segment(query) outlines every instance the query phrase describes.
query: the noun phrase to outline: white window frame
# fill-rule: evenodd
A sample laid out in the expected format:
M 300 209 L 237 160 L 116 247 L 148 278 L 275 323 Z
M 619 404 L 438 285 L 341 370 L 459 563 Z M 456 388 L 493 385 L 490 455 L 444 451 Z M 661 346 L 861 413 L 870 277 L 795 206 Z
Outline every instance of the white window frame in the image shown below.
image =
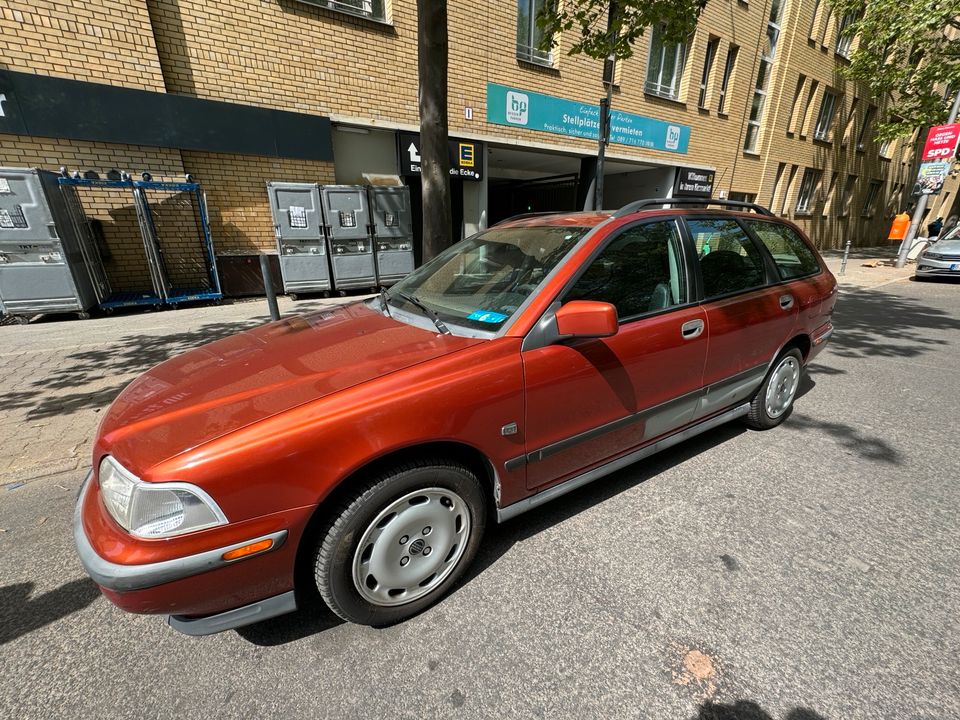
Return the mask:
M 830 132 L 835 115 L 839 95 L 831 90 L 826 90 L 823 96 L 814 131 L 814 139 L 829 142 L 830 140 Z
M 299 0 L 310 4 L 317 5 L 337 12 L 365 18 L 377 22 L 388 22 L 387 15 L 387 0 Z
M 714 61 L 719 48 L 720 38 L 716 37 L 708 37 L 708 41 L 706 45 L 703 71 L 699 87 L 698 102 L 698 108 L 706 110 L 707 90 Z
M 744 152 L 756 153 L 761 131 L 761 125 L 766 102 L 766 91 L 772 72 L 780 35 L 780 22 L 786 0 L 772 0 L 769 18 L 767 24 L 767 36 L 769 40 L 769 51 L 759 59 L 758 69 L 743 146 Z
M 841 19 L 838 29 L 837 42 L 835 50 L 836 54 L 846 59 L 849 59 L 850 51 L 853 43 L 854 37 L 844 35 L 844 30 L 857 20 L 857 13 L 847 13 Z
M 656 44 L 662 31 L 662 26 L 655 26 L 651 32 L 651 36 L 645 85 L 644 88 L 646 93 L 671 100 L 677 100 L 680 95 L 680 90 L 686 58 L 686 43 L 667 44 L 660 40 L 660 54 L 659 73 L 656 78 L 651 78 L 651 71 L 654 66 L 652 61 Z M 674 54 L 674 72 L 669 83 L 665 83 L 663 75 L 665 63 L 671 49 Z
M 865 141 L 868 129 L 870 124 L 873 120 L 877 109 L 873 106 L 868 106 L 865 111 L 862 125 L 861 126 L 857 135 L 856 150 L 863 151 L 865 146 Z
M 821 171 L 813 168 L 805 168 L 798 192 L 797 201 L 795 208 L 795 214 L 811 214 L 815 203 L 815 197 L 819 176 Z
M 719 91 L 717 114 L 723 114 L 724 110 L 726 95 L 729 88 L 729 83 L 735 69 L 735 66 L 739 51 L 739 46 L 730 43 L 724 65 L 724 70 Z
M 527 29 L 530 40 L 530 45 L 523 44 L 518 40 L 516 46 L 516 56 L 518 60 L 547 67 L 554 67 L 554 55 L 552 51 L 544 52 L 537 47 L 536 38 L 539 31 L 536 21 L 536 17 L 538 12 L 537 5 L 538 0 L 522 0 L 528 11 L 527 21 L 529 25 Z M 518 32 L 520 28 L 521 18 L 518 2 L 517 23 Z

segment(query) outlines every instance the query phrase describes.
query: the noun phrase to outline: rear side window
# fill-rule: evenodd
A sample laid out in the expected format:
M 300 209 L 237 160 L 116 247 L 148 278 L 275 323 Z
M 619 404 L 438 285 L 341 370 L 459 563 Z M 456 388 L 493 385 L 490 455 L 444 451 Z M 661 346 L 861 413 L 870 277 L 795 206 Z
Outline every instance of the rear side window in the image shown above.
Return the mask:
M 814 254 L 803 240 L 789 227 L 775 223 L 752 220 L 747 220 L 747 224 L 756 234 L 772 255 L 779 272 L 781 279 L 786 280 L 810 275 L 819 271 L 820 267 Z
M 707 299 L 759 287 L 765 285 L 765 267 L 761 252 L 735 220 L 718 218 L 714 219 L 692 219 L 687 221 L 691 236 L 695 243 L 704 285 L 704 294 Z

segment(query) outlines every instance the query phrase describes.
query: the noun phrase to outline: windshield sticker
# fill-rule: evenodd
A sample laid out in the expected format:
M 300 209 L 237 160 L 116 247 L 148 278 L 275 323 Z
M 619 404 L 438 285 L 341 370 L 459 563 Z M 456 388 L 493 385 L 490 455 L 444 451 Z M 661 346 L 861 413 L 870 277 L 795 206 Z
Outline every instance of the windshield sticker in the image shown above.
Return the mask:
M 500 313 L 478 309 L 469 315 L 468 315 L 466 319 L 487 323 L 500 323 L 507 319 L 508 316 Z

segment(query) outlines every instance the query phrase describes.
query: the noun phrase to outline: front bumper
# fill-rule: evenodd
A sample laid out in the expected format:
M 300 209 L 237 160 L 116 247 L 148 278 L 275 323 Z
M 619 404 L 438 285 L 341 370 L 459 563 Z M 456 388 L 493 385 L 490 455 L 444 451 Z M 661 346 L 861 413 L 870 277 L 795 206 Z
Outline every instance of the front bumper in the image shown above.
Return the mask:
M 916 276 L 934 276 L 955 277 L 960 278 L 960 258 L 951 257 L 951 259 L 935 260 L 922 256 L 918 258 L 915 272 Z
M 93 475 L 92 470 L 81 489 L 74 515 L 74 538 L 80 560 L 88 575 L 101 587 L 120 592 L 144 589 L 196 575 L 231 564 L 221 558 L 225 553 L 267 539 L 272 541 L 270 552 L 280 548 L 287 538 L 287 529 L 193 555 L 159 562 L 135 565 L 122 565 L 105 560 L 97 554 L 86 535 L 82 521 L 82 511 Z
M 112 602 L 125 611 L 170 615 L 169 624 L 180 631 L 193 635 L 203 635 L 257 622 L 296 609 L 292 579 L 292 570 L 296 549 L 286 542 L 289 534 L 287 529 L 276 530 L 217 548 L 160 561 L 135 564 L 121 564 L 105 559 L 97 552 L 84 526 L 84 512 L 95 512 L 101 508 L 98 498 L 88 498 L 95 485 L 91 471 L 80 490 L 74 514 L 74 538 L 80 560 L 85 570 Z M 223 553 L 266 539 L 274 541 L 269 551 L 232 561 L 223 560 Z M 301 522 L 296 522 L 291 530 L 296 537 L 302 529 Z M 107 541 L 116 545 L 117 537 Z

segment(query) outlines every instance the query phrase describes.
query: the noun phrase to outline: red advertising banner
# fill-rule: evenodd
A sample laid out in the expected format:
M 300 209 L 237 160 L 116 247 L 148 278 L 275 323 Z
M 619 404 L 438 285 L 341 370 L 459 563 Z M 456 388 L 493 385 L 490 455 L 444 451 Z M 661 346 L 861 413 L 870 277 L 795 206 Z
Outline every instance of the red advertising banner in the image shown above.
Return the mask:
M 950 160 L 956 152 L 960 135 L 960 122 L 948 125 L 934 126 L 930 128 L 923 151 L 922 161 L 941 160 Z

